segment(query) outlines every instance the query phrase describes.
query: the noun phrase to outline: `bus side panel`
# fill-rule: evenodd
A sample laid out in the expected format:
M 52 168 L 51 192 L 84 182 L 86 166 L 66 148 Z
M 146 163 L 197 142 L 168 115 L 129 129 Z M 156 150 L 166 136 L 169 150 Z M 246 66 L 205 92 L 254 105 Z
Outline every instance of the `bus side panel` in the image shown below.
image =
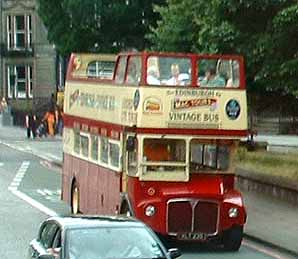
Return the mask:
M 78 170 L 78 172 L 76 172 L 77 177 L 77 181 L 79 181 L 80 195 L 80 210 L 84 213 L 89 213 L 88 202 L 89 193 L 91 193 L 89 188 L 88 185 L 88 162 L 78 158 L 74 158 L 75 162 L 74 165 L 78 165 L 77 167 L 73 167 L 74 170 Z
M 108 213 L 110 214 L 114 214 L 119 210 L 120 204 L 120 199 L 121 181 L 121 174 L 116 172 L 111 172 L 110 170 L 109 175 L 108 182 L 107 189 L 108 187 L 107 193 L 109 193 L 108 200 L 108 204 L 110 204 L 110 209 Z
M 89 165 L 88 172 L 88 186 L 89 186 L 88 190 L 85 191 L 88 192 L 88 196 L 87 203 L 88 213 L 93 214 L 94 214 L 98 213 L 99 203 L 99 193 L 98 193 L 100 189 L 98 188 L 100 179 L 99 170 L 98 165 L 90 163 Z
M 97 213 L 100 214 L 115 214 L 115 212 L 119 206 L 120 200 L 120 174 L 113 171 L 109 169 L 101 167 L 98 167 L 98 174 L 99 178 L 98 183 L 98 188 L 97 192 L 98 194 Z
M 68 204 L 70 204 L 71 196 L 71 182 L 72 176 L 71 178 L 72 166 L 72 157 L 69 155 L 65 153 L 64 154 L 63 168 L 62 177 L 62 200 L 63 200 Z
M 114 214 L 116 209 L 119 207 L 120 193 L 120 175 L 111 170 L 78 158 L 73 158 L 73 170 L 79 167 L 79 172 L 75 172 L 76 176 L 76 179 L 78 182 L 80 190 L 80 209 L 82 213 L 89 214 Z

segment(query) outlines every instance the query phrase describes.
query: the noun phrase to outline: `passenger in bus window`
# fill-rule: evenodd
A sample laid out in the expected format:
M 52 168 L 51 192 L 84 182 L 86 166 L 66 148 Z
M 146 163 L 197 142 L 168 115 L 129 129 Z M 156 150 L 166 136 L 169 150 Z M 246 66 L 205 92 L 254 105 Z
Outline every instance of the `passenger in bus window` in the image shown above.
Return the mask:
M 224 87 L 225 85 L 225 79 L 221 76 L 216 74 L 216 69 L 214 68 L 210 68 L 206 70 L 204 79 L 200 82 L 200 86 L 207 87 Z
M 184 86 L 189 84 L 190 82 L 190 74 L 186 73 L 180 73 L 180 68 L 178 64 L 175 63 L 171 65 L 171 73 L 172 77 L 165 82 L 166 85 L 173 85 Z
M 150 66 L 149 68 L 148 66 L 147 73 L 147 83 L 150 85 L 159 85 L 161 84 L 159 78 L 158 73 L 159 75 L 157 68 L 154 66 Z
M 166 81 L 166 85 L 180 85 L 181 83 L 181 81 L 179 79 L 180 69 L 178 64 L 175 63 L 171 65 L 171 73 L 172 77 L 168 80 Z
M 238 61 L 234 60 L 232 63 L 232 69 L 229 74 L 228 77 L 229 75 L 228 81 L 227 79 L 226 87 L 237 87 L 235 88 L 239 87 L 240 80 L 239 77 L 240 77 L 239 74 L 239 65 Z
M 126 83 L 130 84 L 137 85 L 139 81 L 139 77 L 137 71 L 136 64 L 134 62 L 130 62 L 128 66 L 128 70 L 127 74 Z

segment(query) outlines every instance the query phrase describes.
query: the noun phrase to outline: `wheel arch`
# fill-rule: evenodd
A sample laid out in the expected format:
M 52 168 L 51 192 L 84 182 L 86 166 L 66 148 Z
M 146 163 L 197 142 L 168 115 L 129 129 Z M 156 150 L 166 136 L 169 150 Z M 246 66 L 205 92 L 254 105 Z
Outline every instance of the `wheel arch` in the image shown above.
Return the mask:
M 80 211 L 80 188 L 79 181 L 77 181 L 76 177 L 73 177 L 71 181 L 70 196 L 70 202 L 69 202 L 72 214 L 73 214 L 73 202 L 74 188 L 77 187 L 78 191 L 78 213 L 82 213 Z

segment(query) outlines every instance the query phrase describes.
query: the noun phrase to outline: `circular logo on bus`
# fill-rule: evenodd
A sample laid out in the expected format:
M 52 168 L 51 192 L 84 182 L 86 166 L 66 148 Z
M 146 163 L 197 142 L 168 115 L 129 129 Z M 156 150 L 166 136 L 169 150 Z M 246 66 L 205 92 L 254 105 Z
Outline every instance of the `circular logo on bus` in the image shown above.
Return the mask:
M 233 120 L 237 119 L 240 113 L 240 105 L 238 101 L 234 99 L 230 99 L 226 105 L 226 113 L 229 118 L 229 119 Z
M 134 94 L 133 105 L 134 105 L 134 109 L 136 110 L 139 104 L 140 100 L 140 95 L 139 90 L 136 90 Z

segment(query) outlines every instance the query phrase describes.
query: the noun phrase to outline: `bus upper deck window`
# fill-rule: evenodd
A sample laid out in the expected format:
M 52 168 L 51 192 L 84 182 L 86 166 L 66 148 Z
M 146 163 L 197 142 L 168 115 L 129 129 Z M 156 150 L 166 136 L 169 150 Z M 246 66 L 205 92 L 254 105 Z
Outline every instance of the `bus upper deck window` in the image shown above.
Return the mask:
M 113 75 L 114 65 L 115 67 L 115 62 L 113 61 L 93 61 L 89 63 L 87 69 L 87 76 L 90 77 L 98 78 L 103 79 L 112 79 Z
M 150 56 L 147 61 L 147 83 L 151 85 L 158 85 L 181 86 L 185 86 L 190 84 L 191 80 L 191 62 L 190 58 L 182 57 Z
M 126 81 L 125 81 L 127 84 L 138 85 L 140 81 L 141 77 L 141 58 L 138 56 L 133 56 L 129 58 L 127 70 Z
M 232 62 L 231 60 L 231 66 L 232 66 L 229 71 L 230 71 L 229 78 L 227 82 L 227 87 L 233 87 L 238 88 L 240 85 L 240 71 L 239 62 L 237 60 L 233 60 Z
M 239 67 L 239 63 L 237 60 L 227 59 L 215 59 L 209 58 L 211 59 L 200 59 L 198 62 L 198 69 L 199 73 L 197 82 L 198 86 L 205 87 L 239 87 L 240 77 Z
M 119 84 L 123 83 L 124 81 L 126 66 L 127 60 L 127 56 L 121 56 L 117 67 L 115 78 L 115 82 Z

